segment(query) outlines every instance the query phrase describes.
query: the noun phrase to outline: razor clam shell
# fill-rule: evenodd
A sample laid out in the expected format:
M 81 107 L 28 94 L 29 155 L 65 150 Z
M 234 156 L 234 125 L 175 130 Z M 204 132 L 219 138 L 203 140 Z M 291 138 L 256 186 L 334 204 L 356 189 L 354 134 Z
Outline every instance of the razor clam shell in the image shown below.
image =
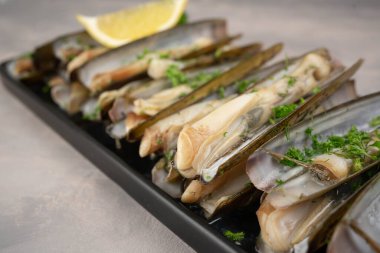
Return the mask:
M 207 173 L 202 174 L 202 179 L 206 182 L 211 181 L 216 175 L 217 177 L 219 171 L 225 171 L 239 163 L 242 160 L 247 160 L 257 149 L 276 136 L 304 118 L 308 114 L 312 113 L 312 111 L 328 97 L 334 93 L 338 89 L 356 72 L 363 62 L 362 60 L 359 60 L 347 70 L 341 73 L 336 73 L 326 80 L 319 86 L 326 87 L 316 94 L 311 97 L 295 111 L 288 116 L 279 121 L 278 123 L 273 126 L 266 129 L 265 127 L 259 129 L 255 135 L 244 142 L 237 148 L 236 148 L 226 155 L 217 160 L 213 165 L 203 171 Z
M 219 40 L 227 36 L 226 28 L 226 24 L 224 20 L 218 20 L 207 20 L 176 27 L 172 29 L 158 33 L 148 37 L 144 38 L 109 51 L 82 66 L 77 72 L 77 77 L 84 85 L 88 86 L 97 74 L 111 71 L 118 68 L 128 62 L 135 60 L 136 56 L 147 49 L 154 51 L 168 49 L 175 47 L 192 44 L 198 39 L 202 37 L 211 39 L 213 41 Z
M 379 236 L 380 232 L 380 174 L 378 174 L 360 194 L 338 225 L 335 230 L 328 246 L 327 252 L 331 253 L 336 252 L 379 252 L 380 246 L 380 240 Z
M 357 126 L 359 130 L 366 131 L 372 131 L 374 128 L 369 125 L 370 120 L 376 115 L 380 115 L 380 93 L 376 93 L 341 105 L 309 121 L 301 123 L 292 129 L 288 134 L 289 140 L 285 138 L 284 134 L 280 135 L 269 143 L 263 147 L 266 149 L 273 150 L 278 153 L 284 153 L 291 146 L 301 147 L 310 145 L 310 141 L 304 133 L 309 126 L 314 129 L 313 133 L 324 136 L 345 134 L 353 125 Z M 352 174 L 345 179 L 331 185 L 323 184 L 317 181 L 308 181 L 310 187 L 303 187 L 298 191 L 299 195 L 295 195 L 294 198 L 285 199 L 285 189 L 293 184 L 297 178 L 286 182 L 287 178 L 282 178 L 288 176 L 287 172 L 292 170 L 276 161 L 266 154 L 265 150 L 259 150 L 251 156 L 247 162 L 247 172 L 252 182 L 257 188 L 267 192 L 270 191 L 275 201 L 283 202 L 281 206 L 289 205 L 317 197 L 324 193 L 341 184 L 362 173 L 375 164 L 380 161 L 377 161 L 367 166 L 357 173 Z M 280 186 L 276 186 L 276 179 L 285 180 L 284 184 Z M 306 171 L 306 178 L 310 172 Z
M 172 89 L 171 84 L 165 79 L 161 79 L 159 80 L 154 80 L 147 83 L 141 85 L 137 82 L 136 89 L 130 89 L 129 100 L 120 98 L 114 102 L 120 103 L 118 104 L 115 103 L 109 112 L 110 117 L 114 123 L 107 127 L 109 133 L 112 138 L 117 137 L 118 139 L 122 138 L 126 136 L 131 129 L 120 131 L 123 124 L 119 122 L 124 120 L 128 115 L 133 109 L 133 102 L 137 99 L 148 99 L 153 95 L 166 90 Z M 188 72 L 188 76 L 192 77 L 202 72 L 206 72 L 210 73 L 214 71 L 219 70 L 226 71 L 238 63 L 234 62 L 227 62 L 220 65 L 210 66 L 206 68 L 193 70 Z M 217 96 L 212 97 L 210 96 L 207 100 L 217 99 Z M 109 94 L 113 92 L 110 90 Z M 113 130 L 114 127 L 118 129 Z M 226 92 L 226 95 L 230 94 Z M 119 108 L 120 105 L 123 108 Z M 125 87 L 128 89 L 128 86 Z M 166 100 L 163 102 L 167 102 Z M 118 122 L 114 121 L 118 120 Z
M 92 97 L 88 99 L 81 105 L 80 112 L 81 110 L 82 115 L 93 115 L 93 121 L 99 121 L 101 118 L 101 113 L 97 102 L 97 98 L 93 97 Z
M 248 59 L 241 62 L 230 70 L 223 73 L 223 74 L 204 85 L 195 90 L 183 98 L 157 114 L 153 117 L 134 128 L 127 137 L 131 142 L 141 138 L 146 128 L 150 127 L 158 121 L 171 115 L 181 110 L 194 103 L 203 99 L 219 89 L 221 87 L 226 87 L 245 77 L 261 66 L 276 55 L 282 50 L 282 44 L 276 44 L 270 48 L 259 53 Z
M 101 94 L 99 98 L 99 102 L 102 106 L 100 107 L 104 108 L 114 101 L 112 107 L 108 113 L 112 121 L 112 122 L 116 122 L 126 117 L 127 113 L 133 109 L 133 101 L 137 99 L 148 99 L 159 92 L 163 91 L 163 90 L 172 88 L 170 81 L 165 78 L 164 79 L 145 81 L 136 81 L 132 83 L 129 83 L 117 90 L 106 91 Z M 211 66 L 207 66 L 207 65 L 203 68 L 199 68 L 192 70 L 185 71 L 189 77 L 197 76 L 196 75 L 203 72 L 210 72 L 219 70 L 224 71 L 232 67 L 237 64 L 237 60 L 233 61 L 227 62 L 222 62 L 219 64 Z
M 217 132 L 207 137 L 201 144 L 193 160 L 192 165 L 197 174 L 201 174 L 208 181 L 205 177 L 214 177 L 213 171 L 207 169 L 217 160 L 227 154 L 231 150 L 238 147 L 246 138 L 240 136 L 245 135 L 250 136 L 269 122 L 272 112 L 272 106 L 277 105 L 280 101 L 280 104 L 294 103 L 302 97 L 306 96 L 304 88 L 299 89 L 297 86 L 303 87 L 308 87 L 303 81 L 297 81 L 298 85 L 293 85 L 291 89 L 295 88 L 293 95 L 287 95 L 286 98 L 281 98 L 273 92 L 273 85 L 277 85 L 277 81 L 284 80 L 284 77 L 289 75 L 298 69 L 303 66 L 309 69 L 310 62 L 304 62 L 308 55 L 298 58 L 285 68 L 276 73 L 270 78 L 256 85 L 256 87 L 268 87 L 271 91 L 266 95 L 266 90 L 264 89 L 259 93 L 248 94 L 253 97 L 249 100 L 252 102 L 252 99 L 259 99 L 254 105 L 250 105 L 250 111 L 241 116 L 228 126 L 228 128 L 223 130 L 225 134 Z M 226 104 L 225 109 L 220 108 L 223 117 L 223 112 L 237 107 L 230 104 Z M 326 60 L 330 58 L 322 54 L 323 60 L 324 64 L 330 66 L 331 63 Z M 319 85 L 320 81 L 316 80 L 312 82 L 315 86 Z M 241 95 L 235 101 L 240 99 L 241 103 L 245 100 Z M 285 79 L 282 83 L 288 87 Z M 309 86 L 309 90 L 313 88 Z M 238 124 L 238 129 L 235 125 Z M 313 54 L 316 55 L 322 55 L 320 54 Z
M 162 80 L 143 81 L 145 82 L 139 81 L 140 83 L 144 83 L 144 85 L 129 83 L 117 90 L 106 91 L 101 94 L 99 98 L 99 103 L 102 108 L 108 108 L 111 103 L 116 100 L 119 101 L 114 103 L 109 113 L 110 118 L 114 123 L 126 117 L 127 112 L 131 109 L 126 100 L 118 97 L 128 96 L 132 98 L 132 102 L 136 98 L 147 98 L 164 89 L 172 86 L 167 79 L 160 79 Z M 236 64 L 238 59 L 245 58 L 258 52 L 262 45 L 258 43 L 253 43 L 247 45 L 226 50 L 221 53 L 220 56 L 210 55 L 204 55 L 197 58 L 194 58 L 184 62 L 184 69 L 190 76 L 200 72 L 201 70 L 206 71 L 207 69 L 212 70 L 213 66 L 219 66 L 231 64 L 231 67 Z M 228 96 L 231 93 L 225 92 Z M 216 67 L 213 68 L 216 70 Z
M 251 197 L 250 201 L 243 201 L 247 204 L 254 199 L 258 199 L 259 193 L 254 194 L 254 191 L 256 191 L 250 182 L 248 177 L 243 172 L 242 174 L 229 180 L 218 189 L 217 189 L 208 196 L 200 201 L 199 204 L 202 208 L 206 218 L 210 218 L 214 216 L 218 213 L 228 208 L 236 208 L 238 202 L 240 198 L 245 197 L 248 193 Z
M 182 112 L 187 114 L 187 111 L 193 108 L 197 108 L 206 102 L 214 100 L 220 101 L 220 104 L 222 104 L 222 100 L 225 102 L 236 96 L 237 90 L 235 86 L 228 86 L 225 91 L 226 99 L 225 99 L 220 99 L 217 94 L 213 94 L 208 97 L 203 101 L 194 104 L 180 111 L 179 112 L 161 120 L 152 126 L 146 129 L 145 134 L 142 141 L 146 138 L 147 130 L 154 128 L 154 132 L 158 130 L 157 134 L 164 134 L 165 131 L 165 136 L 163 139 L 163 144 L 164 150 L 176 148 L 176 145 L 179 132 L 183 127 L 185 123 L 193 122 L 195 118 L 196 119 L 200 119 L 201 116 L 194 115 L 190 121 L 180 123 L 176 121 L 171 121 L 181 116 Z M 245 79 L 248 80 L 257 80 L 259 83 L 253 82 L 248 89 L 252 87 L 256 87 L 256 84 L 260 83 L 259 80 L 266 80 L 272 73 L 284 68 L 284 61 L 255 71 Z M 169 135 L 167 131 L 171 132 Z M 116 135 L 120 137 L 120 134 Z
M 268 75 L 262 80 L 253 86 L 247 89 L 246 93 L 251 93 L 253 89 L 258 88 L 263 88 L 271 86 L 275 81 L 273 80 L 279 80 L 296 69 L 300 60 L 304 58 L 307 54 L 315 53 L 319 55 L 325 56 L 326 59 L 330 59 L 329 55 L 326 49 L 317 49 L 306 53 L 298 57 L 295 57 L 290 59 L 286 59 L 278 63 L 274 64 L 272 68 L 268 66 Z M 219 150 L 220 154 L 214 154 L 215 157 L 207 156 L 207 160 L 199 164 L 196 157 L 193 164 L 194 168 L 199 172 L 197 173 L 202 173 L 202 179 L 206 182 L 211 181 L 216 174 L 212 174 L 217 171 L 208 170 L 209 167 L 212 167 L 213 163 L 223 156 L 228 155 L 229 150 L 238 149 L 241 141 L 234 141 L 230 144 L 226 143 L 231 139 L 226 136 L 221 134 L 216 136 L 220 138 L 219 142 L 225 146 L 225 150 L 221 149 L 221 145 L 217 145 Z M 269 118 L 271 112 L 271 108 L 269 106 L 265 108 L 266 110 L 257 111 L 258 115 L 262 114 L 262 118 L 266 121 L 264 118 Z M 269 127 L 268 124 L 262 128 L 262 123 L 259 123 L 260 127 L 252 128 L 252 126 L 248 126 L 249 131 L 252 132 L 258 131 L 259 133 Z M 216 143 L 210 137 L 200 146 L 206 150 L 208 150 L 212 147 L 207 143 L 210 139 L 215 147 Z M 238 137 L 239 133 L 236 133 L 236 130 L 230 129 L 226 132 L 230 134 L 232 130 L 234 135 L 236 135 L 235 139 L 240 139 L 236 137 Z M 251 114 L 247 114 L 242 118 L 250 118 L 254 117 L 254 113 L 249 113 Z M 199 149 L 197 156 L 206 154 Z M 206 177 L 210 179 L 206 179 Z
M 294 217 L 293 223 L 298 221 L 298 225 L 290 232 L 291 237 L 289 243 L 292 245 L 290 251 L 280 251 L 283 252 L 290 252 L 303 253 L 316 251 L 324 245 L 325 245 L 331 234 L 331 230 L 339 221 L 343 212 L 344 214 L 356 198 L 363 187 L 365 187 L 367 181 L 372 177 L 374 172 L 376 172 L 377 166 L 372 166 L 371 170 L 356 177 L 321 196 L 316 199 L 311 200 L 296 204 L 286 208 L 275 209 L 285 213 L 288 210 L 292 210 L 292 212 L 298 212 L 307 209 L 307 206 L 312 206 L 312 208 L 303 213 L 303 216 L 298 218 Z M 257 243 L 259 251 L 264 253 L 271 252 L 276 252 L 262 241 L 262 235 L 260 235 L 261 242 Z M 281 219 L 282 222 L 289 224 L 286 220 Z M 285 227 L 281 227 L 280 230 L 285 229 Z M 269 228 L 273 229 L 274 225 Z M 316 212 L 315 210 L 320 210 Z
M 145 98 L 137 99 L 134 102 L 134 107 L 133 111 L 139 115 L 146 114 L 150 116 L 153 116 L 181 99 L 179 95 L 183 93 L 188 94 L 194 90 L 192 88 L 186 85 L 177 85 L 179 86 L 171 87 L 167 88 L 153 94 L 153 96 Z M 191 78 L 201 73 L 212 73 L 216 71 L 223 73 L 229 70 L 238 64 L 238 61 L 233 61 L 220 64 L 201 69 L 197 69 L 189 72 L 187 76 Z M 216 79 L 217 77 L 213 78 Z
M 165 158 L 161 158 L 156 164 L 153 169 L 151 173 L 152 175 L 152 182 L 158 187 L 169 195 L 174 198 L 180 198 L 182 193 L 182 180 L 177 180 L 174 182 L 169 182 L 167 178 L 168 177 L 168 173 L 165 169 Z
M 23 60 L 24 57 L 20 57 L 20 58 L 15 59 L 6 64 L 6 68 L 8 72 L 13 77 L 27 83 L 34 83 L 40 81 L 42 81 L 43 78 L 41 74 L 36 70 L 33 62 L 31 62 L 32 65 L 30 71 L 26 72 L 17 73 L 16 68 L 17 63 L 19 60 Z M 32 60 L 33 59 L 29 60 L 32 61 Z
M 80 49 L 90 46 L 91 47 L 100 46 L 97 42 L 92 39 L 85 31 L 81 31 L 73 33 L 61 36 L 37 48 L 36 49 L 33 55 L 34 62 L 37 70 L 44 73 L 49 72 L 54 70 L 58 67 L 60 63 L 65 63 L 62 55 L 59 51 L 70 46 Z M 80 41 L 80 43 L 77 42 Z

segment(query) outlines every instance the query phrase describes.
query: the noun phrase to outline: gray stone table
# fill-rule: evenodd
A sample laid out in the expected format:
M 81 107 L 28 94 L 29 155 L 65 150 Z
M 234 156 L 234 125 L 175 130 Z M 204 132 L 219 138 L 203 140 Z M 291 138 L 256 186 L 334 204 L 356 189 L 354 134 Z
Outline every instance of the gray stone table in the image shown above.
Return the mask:
M 0 252 L 192 252 L 192 249 L 147 212 L 88 161 L 77 152 L 52 130 L 44 124 L 0 85 Z M 320 0 L 310 1 L 295 0 L 277 1 L 229 1 L 225 0 L 201 1 L 192 0 L 188 9 L 190 19 L 195 20 L 208 17 L 225 17 L 229 22 L 229 27 L 232 32 L 244 32 L 243 41 L 263 41 L 266 45 L 280 41 L 285 42 L 286 46 L 281 58 L 286 54 L 291 55 L 322 46 L 329 48 L 334 56 L 347 64 L 353 63 L 358 57 L 365 58 L 365 64 L 356 76 L 359 94 L 363 95 L 380 90 L 380 48 L 380 1 L 341 0 L 325 1 Z M 80 28 L 74 18 L 76 13 L 93 15 L 136 4 L 138 0 L 120 1 L 91 1 L 87 0 L 75 1 L 41 0 L 34 1 L 24 0 L 0 0 L 0 59 L 5 59 L 26 51 L 58 35 Z

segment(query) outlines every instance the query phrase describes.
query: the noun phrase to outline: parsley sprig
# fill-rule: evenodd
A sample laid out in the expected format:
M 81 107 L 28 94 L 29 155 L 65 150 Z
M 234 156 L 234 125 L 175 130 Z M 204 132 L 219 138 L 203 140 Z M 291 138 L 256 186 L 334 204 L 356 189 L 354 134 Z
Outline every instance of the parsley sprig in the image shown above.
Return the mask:
M 185 73 L 181 71 L 177 65 L 173 64 L 174 65 L 170 65 L 166 71 L 166 76 L 170 81 L 173 87 L 177 87 L 179 85 L 188 85 L 190 88 L 195 89 L 219 76 L 221 72 L 217 70 L 218 71 L 208 72 L 202 72 L 193 77 L 188 77 Z
M 360 131 L 356 126 L 352 126 L 348 132 L 344 136 L 332 135 L 328 136 L 325 140 L 321 140 L 320 136 L 313 133 L 313 128 L 306 128 L 305 133 L 311 141 L 311 147 L 305 147 L 303 150 L 295 147 L 290 147 L 285 154 L 285 159 L 281 160 L 281 164 L 291 167 L 298 165 L 286 157 L 303 162 L 310 163 L 312 157 L 322 154 L 334 153 L 340 156 L 342 156 L 353 161 L 353 171 L 355 172 L 362 169 L 365 159 L 369 158 L 373 160 L 380 158 L 379 154 L 378 157 L 368 154 L 367 148 L 371 139 L 370 134 L 364 131 Z M 377 146 L 376 142 L 371 146 Z M 380 141 L 379 143 L 378 142 L 380 148 Z
M 237 242 L 238 242 L 242 241 L 245 237 L 245 233 L 243 232 L 233 232 L 229 230 L 227 230 L 224 232 L 224 236 L 225 236 L 230 240 Z

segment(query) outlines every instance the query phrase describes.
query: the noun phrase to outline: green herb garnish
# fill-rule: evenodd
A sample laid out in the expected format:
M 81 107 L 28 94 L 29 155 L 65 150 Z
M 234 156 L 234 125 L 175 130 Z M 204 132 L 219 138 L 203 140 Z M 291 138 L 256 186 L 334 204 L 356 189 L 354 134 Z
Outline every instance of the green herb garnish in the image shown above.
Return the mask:
M 68 62 L 72 61 L 76 56 L 75 54 L 72 54 L 68 55 L 66 59 L 67 59 Z
M 186 24 L 188 20 L 188 16 L 186 12 L 184 12 L 181 16 L 177 24 L 178 25 L 182 25 Z
M 371 120 L 369 124 L 371 127 L 375 127 L 380 126 L 380 116 L 376 116 L 378 117 L 375 117 Z
M 94 110 L 93 112 L 85 114 L 82 115 L 82 119 L 84 120 L 93 121 L 98 120 L 99 117 L 101 112 L 101 109 L 98 105 Z
M 245 92 L 249 86 L 250 85 L 250 81 L 248 80 L 242 80 L 244 81 L 240 81 L 236 83 L 236 89 L 239 94 L 241 94 Z
M 276 181 L 275 181 L 277 186 L 283 185 L 285 182 L 284 181 L 280 179 L 276 179 Z
M 213 72 L 207 73 L 202 72 L 197 75 L 194 77 L 189 79 L 187 85 L 193 89 L 195 89 L 204 84 L 212 80 L 218 76 L 219 76 L 221 72 L 217 70 Z
M 287 82 L 289 87 L 293 87 L 297 80 L 297 78 L 293 76 L 286 76 L 287 79 L 288 77 L 288 81 Z
M 225 91 L 224 87 L 220 87 L 218 91 L 218 94 L 220 98 L 225 98 Z
M 173 64 L 171 65 L 170 65 L 166 71 L 166 76 L 170 81 L 171 82 L 173 87 L 175 87 L 181 84 L 184 84 L 188 82 L 188 79 L 185 74 L 181 71 L 177 65 Z
M 164 152 L 164 156 L 165 160 L 167 163 L 173 160 L 174 156 L 174 152 L 173 150 L 169 150 L 169 151 Z
M 290 147 L 286 153 L 285 152 L 285 157 L 286 157 L 303 162 L 309 162 L 310 160 L 305 154 L 303 151 L 295 147 Z M 297 164 L 292 161 L 289 160 L 285 158 L 283 159 L 282 159 L 280 163 L 287 166 L 291 167 L 295 167 Z
M 289 115 L 294 111 L 296 110 L 297 106 L 296 104 L 290 104 L 286 105 L 283 105 L 277 106 L 272 109 L 273 113 L 273 117 L 275 121 L 276 120 L 284 118 Z
M 228 239 L 233 241 L 238 242 L 242 241 L 245 237 L 245 233 L 243 232 L 235 232 L 235 233 L 229 230 L 227 230 L 224 232 L 224 236 L 228 238 Z
M 166 53 L 160 53 L 159 56 L 160 59 L 168 59 L 170 55 L 167 51 Z
M 227 131 L 223 133 L 223 137 L 226 137 L 228 133 Z
M 287 54 L 285 54 L 285 68 L 283 68 L 287 71 L 289 67 L 289 59 Z
M 313 128 L 306 128 L 305 133 L 311 140 L 311 147 L 302 150 L 291 146 L 285 154 L 285 156 L 299 161 L 307 163 L 311 162 L 311 158 L 317 155 L 323 154 L 334 153 L 352 160 L 353 162 L 353 171 L 356 172 L 362 169 L 365 158 L 370 158 L 374 160 L 378 158 L 368 154 L 367 149 L 367 145 L 370 140 L 370 135 L 366 132 L 358 130 L 356 126 L 352 126 L 350 130 L 344 136 L 332 135 L 328 136 L 323 142 L 318 135 L 313 134 Z M 296 166 L 295 163 L 285 158 L 280 162 L 285 165 L 292 167 Z M 380 142 L 372 145 L 380 147 Z
M 142 53 L 139 54 L 135 57 L 139 60 L 140 60 L 144 59 L 146 55 L 152 52 L 152 51 L 146 48 L 145 48 Z
M 318 86 L 316 87 L 312 90 L 312 92 L 314 95 L 320 92 L 321 90 L 322 89 Z
M 220 48 L 219 48 L 215 51 L 214 56 L 216 58 L 220 58 L 223 52 L 224 51 Z
M 23 58 L 32 59 L 33 55 L 33 52 L 28 52 L 24 54 L 20 57 Z

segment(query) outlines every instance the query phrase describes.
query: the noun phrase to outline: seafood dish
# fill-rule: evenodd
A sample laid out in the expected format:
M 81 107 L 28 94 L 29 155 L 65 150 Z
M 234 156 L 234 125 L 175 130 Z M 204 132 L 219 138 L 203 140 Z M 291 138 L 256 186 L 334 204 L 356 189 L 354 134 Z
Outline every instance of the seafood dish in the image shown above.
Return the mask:
M 263 198 L 257 214 L 261 230 L 261 242 L 262 252 L 287 252 L 298 247 L 307 248 L 310 243 L 315 249 L 318 244 L 324 243 L 318 230 L 333 226 L 337 221 L 332 218 L 339 217 L 350 201 L 349 200 L 361 186 L 378 171 L 380 159 L 379 136 L 379 122 L 375 122 L 377 118 L 363 112 L 371 110 L 375 115 L 379 113 L 380 94 L 374 94 L 333 109 L 315 118 L 311 121 L 304 121 L 288 132 L 288 138 L 282 135 L 265 145 L 248 159 L 246 166 L 247 173 L 253 185 L 264 192 Z M 318 234 L 318 243 L 314 242 L 314 234 Z M 291 226 L 284 227 L 288 222 Z
M 267 45 L 254 41 L 242 45 L 237 42 L 242 34 L 230 34 L 224 19 L 210 19 L 179 25 L 113 48 L 106 48 L 85 31 L 63 35 L 5 64 L 7 74 L 59 111 L 60 117 L 91 134 L 92 139 L 107 147 L 105 155 L 133 161 L 131 166 L 146 179 L 150 190 L 162 194 L 181 210 L 185 209 L 208 226 L 215 226 L 233 245 L 248 251 L 267 252 L 379 252 L 380 247 L 378 214 L 380 178 L 377 173 L 380 166 L 380 93 L 360 97 L 356 93 L 354 76 L 362 64 L 363 60 L 348 64 L 341 62 L 326 48 L 322 47 L 281 59 L 280 52 L 287 46 L 280 42 Z M 247 226 L 232 226 L 233 232 L 217 222 L 225 224 L 229 217 L 238 217 L 243 213 L 245 218 L 239 218 L 240 225 L 248 219 Z

